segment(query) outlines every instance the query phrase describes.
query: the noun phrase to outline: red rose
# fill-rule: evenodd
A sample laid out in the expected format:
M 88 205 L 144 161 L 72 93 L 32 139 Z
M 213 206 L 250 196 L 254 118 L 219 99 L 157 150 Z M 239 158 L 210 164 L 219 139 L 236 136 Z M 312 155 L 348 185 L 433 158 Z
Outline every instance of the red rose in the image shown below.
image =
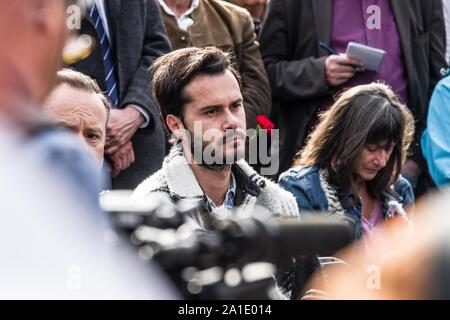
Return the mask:
M 267 130 L 270 135 L 272 130 L 273 129 L 275 128 L 275 125 L 264 115 L 258 115 L 256 119 L 257 124 L 263 129 Z

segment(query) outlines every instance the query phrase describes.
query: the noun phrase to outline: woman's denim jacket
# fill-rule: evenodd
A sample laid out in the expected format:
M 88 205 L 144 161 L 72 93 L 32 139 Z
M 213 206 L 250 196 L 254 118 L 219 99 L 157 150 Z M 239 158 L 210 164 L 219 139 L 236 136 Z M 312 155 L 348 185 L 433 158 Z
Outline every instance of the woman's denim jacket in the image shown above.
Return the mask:
M 280 176 L 279 183 L 283 188 L 289 191 L 295 196 L 300 213 L 306 212 L 319 211 L 324 212 L 328 211 L 328 201 L 325 193 L 320 184 L 319 169 L 314 166 L 292 168 L 285 172 Z M 404 209 L 413 207 L 414 201 L 414 194 L 408 181 L 404 178 L 400 176 L 397 182 L 391 188 L 392 193 L 384 192 L 382 198 L 382 210 L 384 219 L 388 219 L 392 217 L 392 210 L 399 205 Z M 359 198 L 357 199 L 351 195 L 347 194 L 338 194 L 340 202 L 347 218 L 353 222 L 355 227 L 354 232 L 355 239 L 362 237 L 362 207 Z

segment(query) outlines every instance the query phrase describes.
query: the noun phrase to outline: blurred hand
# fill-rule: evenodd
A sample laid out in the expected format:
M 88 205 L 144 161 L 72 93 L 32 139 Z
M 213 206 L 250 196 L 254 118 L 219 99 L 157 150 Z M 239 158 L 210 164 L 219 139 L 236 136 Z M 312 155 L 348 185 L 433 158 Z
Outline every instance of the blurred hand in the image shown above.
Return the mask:
M 133 162 L 134 164 L 135 158 L 134 152 L 133 148 L 132 143 L 133 142 L 129 141 L 114 153 L 110 155 L 110 160 L 111 158 L 113 170 L 112 175 L 113 178 L 117 177 L 121 171 L 125 170 L 130 167 Z
M 331 86 L 337 86 L 344 83 L 354 76 L 356 72 L 363 71 L 363 65 L 361 61 L 350 57 L 345 54 L 341 54 L 339 55 L 331 55 L 326 59 L 325 64 L 326 82 Z
M 112 155 L 118 151 L 122 147 L 129 142 L 137 130 L 142 124 L 145 120 L 142 114 L 136 109 L 132 107 L 126 107 L 123 109 L 111 109 L 109 119 L 107 125 L 107 144 L 105 154 Z

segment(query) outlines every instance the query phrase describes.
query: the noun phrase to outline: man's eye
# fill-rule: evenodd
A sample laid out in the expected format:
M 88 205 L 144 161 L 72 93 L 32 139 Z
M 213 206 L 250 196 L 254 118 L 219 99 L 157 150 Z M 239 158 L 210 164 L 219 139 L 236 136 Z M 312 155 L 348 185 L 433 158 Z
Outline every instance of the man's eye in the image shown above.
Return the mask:
M 214 108 L 214 109 L 207 110 L 205 113 L 207 115 L 215 115 L 218 111 L 218 110 Z
M 95 134 L 89 134 L 88 133 L 87 138 L 91 140 L 96 140 L 100 138 L 99 135 Z
M 232 106 L 233 109 L 239 109 L 244 106 L 243 105 L 242 103 L 238 103 Z

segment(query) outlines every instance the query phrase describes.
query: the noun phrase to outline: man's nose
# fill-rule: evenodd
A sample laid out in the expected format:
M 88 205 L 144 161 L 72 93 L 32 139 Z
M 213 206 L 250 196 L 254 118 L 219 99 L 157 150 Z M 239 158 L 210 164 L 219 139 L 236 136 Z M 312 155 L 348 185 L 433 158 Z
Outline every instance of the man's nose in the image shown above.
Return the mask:
M 229 110 L 226 110 L 225 113 L 225 123 L 224 121 L 225 128 L 223 129 L 235 129 L 239 127 L 239 121 L 237 117 Z

